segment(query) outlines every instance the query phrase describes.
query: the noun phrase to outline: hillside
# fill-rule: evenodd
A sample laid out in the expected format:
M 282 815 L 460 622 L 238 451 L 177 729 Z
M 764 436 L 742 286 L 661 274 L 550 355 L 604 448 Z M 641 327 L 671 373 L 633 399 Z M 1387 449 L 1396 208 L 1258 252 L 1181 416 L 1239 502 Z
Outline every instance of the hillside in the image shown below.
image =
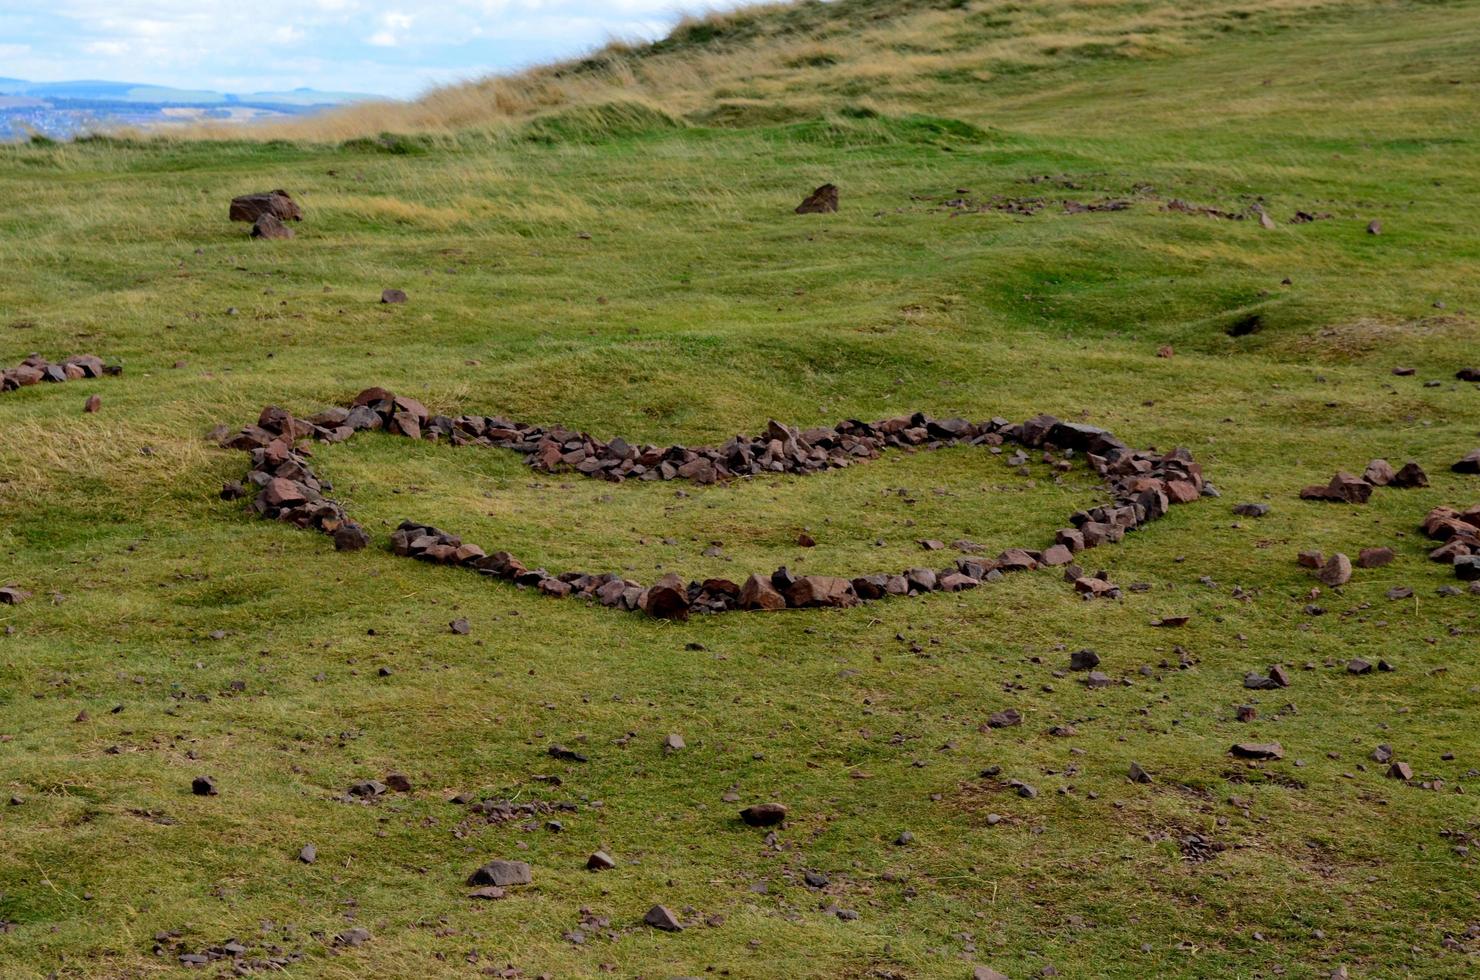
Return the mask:
M 1479 446 L 1480 216 L 1480 2 L 836 1 L 691 20 L 664 40 L 384 106 L 203 139 L 103 137 L 0 147 L 0 369 L 0 625 L 0 977 L 307 976 L 312 977 L 1466 977 L 1478 969 L 1480 593 L 1419 526 L 1462 543 L 1480 476 L 1451 468 Z M 255 239 L 227 214 L 231 198 L 277 187 L 302 206 L 292 239 Z M 726 581 L 762 602 L 838 599 L 833 607 L 742 612 Z M 1342 470 L 1353 503 L 1301 498 Z M 795 214 L 804 197 L 830 182 L 836 213 Z M 1389 480 L 1376 460 L 1420 464 L 1426 479 Z M 752 827 L 742 808 L 784 804 L 780 822 Z

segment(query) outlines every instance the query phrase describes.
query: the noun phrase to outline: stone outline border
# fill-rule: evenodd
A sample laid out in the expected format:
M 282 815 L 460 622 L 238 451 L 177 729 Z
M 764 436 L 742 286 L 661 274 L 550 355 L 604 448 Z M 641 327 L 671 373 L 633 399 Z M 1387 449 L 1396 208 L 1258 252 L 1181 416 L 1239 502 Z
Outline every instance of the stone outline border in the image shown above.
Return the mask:
M 0 393 L 45 382 L 56 383 L 121 375 L 122 366 L 106 365 L 101 358 L 90 354 L 72 355 L 59 362 L 51 362 L 37 354 L 32 354 L 15 367 L 0 371 Z
M 769 576 L 751 574 L 742 585 L 724 578 L 686 583 L 672 572 L 650 586 L 616 575 L 530 569 L 508 552 L 491 553 L 428 525 L 405 520 L 391 536 L 394 553 L 435 563 L 465 567 L 558 597 L 580 596 L 614 607 L 670 619 L 686 619 L 690 613 L 849 606 L 890 596 L 968 590 L 1012 572 L 1059 565 L 1085 598 L 1119 597 L 1121 591 L 1102 574 L 1088 577 L 1074 562 L 1076 553 L 1104 544 L 1165 515 L 1171 505 L 1196 501 L 1205 491 L 1201 468 L 1187 449 L 1133 451 L 1107 430 L 1040 415 L 1017 425 L 999 417 L 975 424 L 959 418 L 936 419 L 919 412 L 870 423 L 849 420 L 832 427 L 802 430 L 771 421 L 762 437 L 737 436 L 719 447 L 638 446 L 617 437 L 605 443 L 584 432 L 475 415 L 433 416 L 420 401 L 376 387 L 364 390 L 349 403 L 301 420 L 275 405 L 264 408 L 257 423 L 220 439 L 221 446 L 251 453 L 251 467 L 243 483 L 227 483 L 220 497 L 231 500 L 251 496 L 250 509 L 260 516 L 331 535 L 338 551 L 366 548 L 370 534 L 325 493 L 333 487 L 319 480 L 309 463 L 311 442 L 341 443 L 360 431 L 377 430 L 412 438 L 519 451 L 534 470 L 547 473 L 571 471 L 608 480 L 688 480 L 703 484 L 768 473 L 810 474 L 876 458 L 886 449 L 917 450 L 976 444 L 998 454 L 1005 443 L 1065 456 L 1057 464 L 1067 469 L 1068 458 L 1082 452 L 1113 498 L 1113 504 L 1076 512 L 1043 551 L 1012 547 L 994 559 L 963 558 L 944 570 L 918 568 L 846 578 L 821 575 L 796 576 L 783 567 Z

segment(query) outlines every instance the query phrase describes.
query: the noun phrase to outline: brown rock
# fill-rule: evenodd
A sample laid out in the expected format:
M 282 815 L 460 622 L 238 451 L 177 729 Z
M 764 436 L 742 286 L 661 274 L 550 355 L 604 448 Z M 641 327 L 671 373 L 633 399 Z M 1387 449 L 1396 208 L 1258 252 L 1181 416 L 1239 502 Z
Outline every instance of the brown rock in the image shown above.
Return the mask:
M 1450 467 L 1453 472 L 1465 474 L 1480 474 L 1480 449 L 1475 449 Z
M 403 304 L 407 302 L 408 298 L 407 294 L 402 290 L 393 288 L 383 290 L 380 302 L 383 304 Z
M 467 880 L 468 886 L 496 886 L 505 888 L 530 884 L 533 880 L 530 864 L 520 861 L 494 860 L 477 869 Z
M 1386 459 L 1374 459 L 1368 464 L 1363 476 L 1366 481 L 1376 486 L 1387 486 L 1392 482 L 1396 475 L 1395 471 Z
M 7 586 L 0 589 L 0 604 L 9 605 L 17 605 L 22 603 L 31 598 L 32 593 L 15 586 Z
M 264 213 L 255 220 L 249 236 L 255 239 L 280 240 L 287 240 L 294 237 L 295 232 L 274 215 L 269 213 Z
M 787 601 L 773 586 L 769 578 L 756 574 L 751 574 L 741 588 L 739 596 L 739 607 L 745 610 L 763 610 L 772 611 L 784 609 Z
M 1356 565 L 1362 568 L 1379 568 L 1389 564 L 1395 559 L 1395 554 L 1391 548 L 1384 547 L 1361 549 Z
M 84 405 L 84 412 L 89 414 L 96 413 L 101 409 L 101 397 L 95 394 L 87 398 Z
M 788 605 L 799 608 L 820 607 L 836 607 L 843 608 L 857 605 L 858 599 L 849 580 L 830 576 L 810 575 L 801 577 L 787 590 Z
M 839 189 L 834 185 L 830 183 L 817 187 L 795 210 L 796 214 L 812 214 L 837 212 L 839 208 Z
M 269 214 L 281 221 L 301 221 L 303 217 L 302 210 L 286 191 L 280 189 L 269 192 L 245 195 L 234 198 L 231 202 L 229 212 L 229 220 L 250 223 L 255 223 L 263 214 Z
M 1317 578 L 1324 584 L 1331 587 L 1338 587 L 1346 584 L 1350 581 L 1352 574 L 1352 564 L 1345 554 L 1337 553 L 1331 556 L 1317 573 Z
M 671 910 L 662 905 L 654 905 L 645 915 L 643 920 L 646 925 L 660 930 L 674 932 L 682 931 L 684 927 Z
M 1405 781 L 1409 781 L 1413 779 L 1413 771 L 1410 765 L 1404 762 L 1396 761 L 1392 763 L 1387 772 L 1387 777 Z
M 1429 485 L 1427 474 L 1416 461 L 1408 461 L 1394 476 L 1390 486 L 1401 488 L 1423 488 Z
M 1240 758 L 1265 761 L 1282 759 L 1284 755 L 1283 747 L 1277 741 L 1268 743 L 1236 743 L 1230 749 L 1231 754 Z
M 642 608 L 647 614 L 657 618 L 687 620 L 689 613 L 689 602 L 687 589 L 682 580 L 675 574 L 670 573 L 649 588 L 643 599 Z
M 786 818 L 788 811 L 784 805 L 772 802 L 767 802 L 753 805 L 741 811 L 740 816 L 743 822 L 750 826 L 757 827 L 769 827 L 780 823 Z

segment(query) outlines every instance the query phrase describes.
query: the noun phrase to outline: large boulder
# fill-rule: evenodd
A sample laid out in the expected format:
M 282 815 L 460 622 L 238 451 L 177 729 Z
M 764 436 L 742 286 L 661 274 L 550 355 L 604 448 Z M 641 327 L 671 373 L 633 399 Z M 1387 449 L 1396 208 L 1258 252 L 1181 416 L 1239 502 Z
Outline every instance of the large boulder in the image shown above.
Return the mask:
M 231 201 L 229 215 L 231 221 L 254 223 L 264 214 L 270 214 L 280 221 L 302 221 L 303 215 L 300 207 L 285 190 L 280 189 L 267 192 L 238 196 Z

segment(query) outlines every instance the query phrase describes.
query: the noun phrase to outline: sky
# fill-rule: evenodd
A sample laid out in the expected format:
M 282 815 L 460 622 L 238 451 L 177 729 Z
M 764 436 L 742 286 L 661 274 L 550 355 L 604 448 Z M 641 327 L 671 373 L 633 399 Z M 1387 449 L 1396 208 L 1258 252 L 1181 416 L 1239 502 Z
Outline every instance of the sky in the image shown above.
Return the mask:
M 281 91 L 300 87 L 408 98 L 430 87 L 586 52 L 612 38 L 653 38 L 663 35 L 682 11 L 726 5 L 685 0 L 371 0 L 42 0 L 0 0 L 0 76 L 34 81 L 109 80 L 231 92 Z

